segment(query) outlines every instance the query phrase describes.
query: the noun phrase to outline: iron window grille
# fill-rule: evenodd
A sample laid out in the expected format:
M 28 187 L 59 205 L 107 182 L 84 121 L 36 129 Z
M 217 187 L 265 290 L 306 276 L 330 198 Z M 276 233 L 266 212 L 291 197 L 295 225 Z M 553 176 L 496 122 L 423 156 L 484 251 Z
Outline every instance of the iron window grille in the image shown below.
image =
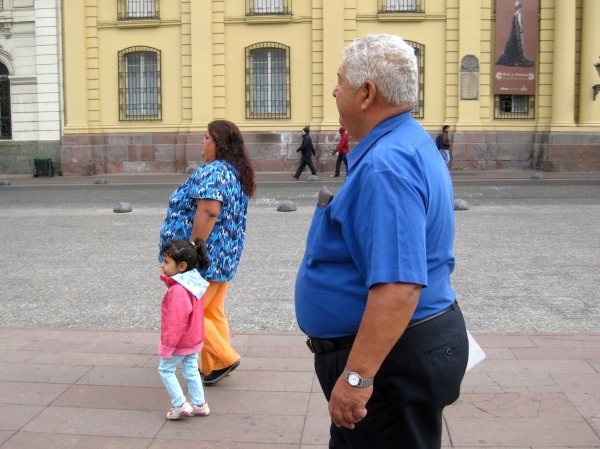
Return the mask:
M 0 139 L 12 139 L 12 130 L 11 107 L 10 81 L 8 77 L 9 75 L 9 70 L 4 64 L 0 63 Z
M 418 99 L 410 114 L 415 118 L 424 118 L 424 65 L 425 57 L 424 53 L 425 49 L 425 46 L 416 42 L 407 40 L 406 43 L 413 47 L 417 61 L 418 71 Z
M 246 16 L 265 15 L 291 15 L 291 0 L 246 0 Z
M 265 119 L 291 119 L 290 68 L 290 47 L 274 42 L 263 42 L 246 47 L 245 79 L 246 85 L 246 118 Z
M 151 19 L 160 19 L 159 10 L 159 0 L 117 0 L 117 6 L 118 20 L 128 20 Z
M 119 70 L 119 121 L 152 120 L 162 120 L 161 75 L 161 51 L 153 48 L 136 46 L 125 49 L 119 52 L 118 56 Z
M 515 95 L 496 95 L 495 98 L 494 119 L 535 119 L 535 96 Z
M 0 0 L 0 11 L 4 10 L 3 1 L 4 0 Z
M 424 9 L 423 0 L 379 0 L 379 14 L 392 13 L 424 13 Z

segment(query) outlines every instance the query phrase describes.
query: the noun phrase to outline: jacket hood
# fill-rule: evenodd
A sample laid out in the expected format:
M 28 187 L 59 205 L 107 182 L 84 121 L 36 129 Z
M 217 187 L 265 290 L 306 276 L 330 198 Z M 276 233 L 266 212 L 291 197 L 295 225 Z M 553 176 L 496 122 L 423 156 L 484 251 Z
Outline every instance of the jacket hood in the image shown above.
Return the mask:
M 169 277 L 162 275 L 160 277 L 168 287 L 175 282 L 180 284 L 196 297 L 197 301 L 203 296 L 209 285 L 209 282 L 204 279 L 200 274 L 197 269 L 195 269 Z

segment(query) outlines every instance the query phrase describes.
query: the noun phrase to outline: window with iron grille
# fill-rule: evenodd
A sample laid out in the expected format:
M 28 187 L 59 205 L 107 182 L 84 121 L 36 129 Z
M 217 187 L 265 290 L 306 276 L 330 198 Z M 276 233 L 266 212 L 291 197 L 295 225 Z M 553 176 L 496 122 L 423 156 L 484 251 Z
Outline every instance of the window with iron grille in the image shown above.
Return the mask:
M 291 0 L 246 0 L 246 16 L 263 15 L 291 15 Z
M 12 139 L 11 102 L 9 72 L 8 68 L 2 63 L 0 63 L 0 139 Z
M 3 4 L 3 0 L 0 0 L 0 11 L 4 10 Z
M 161 54 L 160 50 L 148 47 L 131 47 L 119 52 L 119 120 L 124 121 L 147 120 L 162 120 L 161 88 Z
M 535 119 L 535 96 L 515 95 L 495 95 L 495 104 L 494 119 Z
M 413 47 L 417 61 L 418 71 L 418 81 L 419 85 L 418 94 L 418 99 L 413 108 L 411 115 L 416 118 L 424 118 L 424 64 L 425 58 L 424 54 L 425 46 L 416 42 L 407 40 L 406 43 Z
M 379 0 L 379 14 L 392 13 L 403 13 L 407 12 L 416 13 L 424 13 L 424 6 L 423 4 L 424 0 Z
M 291 117 L 290 92 L 290 48 L 282 44 L 271 42 L 263 42 L 246 47 L 246 118 L 268 119 L 273 118 L 286 119 Z
M 159 19 L 159 0 L 117 0 L 118 4 L 118 20 L 154 19 Z

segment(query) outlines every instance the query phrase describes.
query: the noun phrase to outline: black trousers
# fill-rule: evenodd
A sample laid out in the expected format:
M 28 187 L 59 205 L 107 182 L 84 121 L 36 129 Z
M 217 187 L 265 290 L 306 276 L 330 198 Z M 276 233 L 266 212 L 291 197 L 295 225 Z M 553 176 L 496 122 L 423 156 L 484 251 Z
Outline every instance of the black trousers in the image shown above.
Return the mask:
M 307 165 L 308 166 L 312 174 L 313 175 L 317 175 L 317 172 L 312 161 L 312 157 L 311 156 L 305 157 L 307 156 L 303 156 L 301 160 L 300 164 L 294 176 L 298 179 Z
M 449 312 L 406 330 L 386 358 L 375 377 L 373 393 L 367 404 L 367 416 L 352 429 L 339 428 L 331 423 L 329 449 L 435 449 L 441 448 L 442 420 L 442 409 L 457 400 L 468 359 L 468 342 L 464 320 L 459 308 L 456 303 Z M 315 355 L 315 371 L 328 402 L 335 383 L 344 370 L 351 346 L 333 352 Z
M 345 165 L 346 169 L 346 173 L 347 171 L 347 162 L 345 158 L 345 155 L 343 155 L 338 152 L 337 155 L 336 165 L 335 170 L 335 176 L 339 176 L 340 174 L 341 162 L 343 161 Z

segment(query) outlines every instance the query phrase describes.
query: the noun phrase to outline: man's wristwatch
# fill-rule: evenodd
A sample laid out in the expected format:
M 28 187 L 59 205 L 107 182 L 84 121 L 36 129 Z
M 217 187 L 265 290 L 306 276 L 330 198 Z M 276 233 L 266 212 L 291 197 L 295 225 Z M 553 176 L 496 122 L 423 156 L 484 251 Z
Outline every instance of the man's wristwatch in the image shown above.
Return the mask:
M 355 387 L 364 388 L 371 387 L 374 382 L 373 378 L 369 379 L 365 379 L 361 377 L 358 373 L 354 372 L 350 372 L 346 367 L 343 372 L 344 377 L 351 386 Z

